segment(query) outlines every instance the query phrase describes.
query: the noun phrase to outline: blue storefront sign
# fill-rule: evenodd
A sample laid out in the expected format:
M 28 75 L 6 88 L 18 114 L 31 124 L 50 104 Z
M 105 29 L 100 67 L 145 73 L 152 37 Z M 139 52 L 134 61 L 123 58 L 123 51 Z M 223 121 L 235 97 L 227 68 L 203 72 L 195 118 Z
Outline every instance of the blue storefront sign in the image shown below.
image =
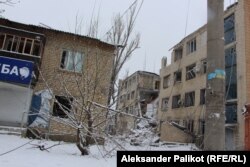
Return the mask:
M 32 77 L 33 66 L 33 62 L 29 61 L 22 60 L 18 59 L 10 58 L 0 56 L 0 81 L 12 82 L 16 83 L 25 84 L 30 84 Z

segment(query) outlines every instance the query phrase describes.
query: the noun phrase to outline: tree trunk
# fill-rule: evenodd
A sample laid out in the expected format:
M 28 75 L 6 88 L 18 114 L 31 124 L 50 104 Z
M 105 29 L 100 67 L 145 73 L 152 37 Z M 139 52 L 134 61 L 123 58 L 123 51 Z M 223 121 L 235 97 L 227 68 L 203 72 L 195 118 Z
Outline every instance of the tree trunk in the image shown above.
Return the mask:
M 77 129 L 77 140 L 76 145 L 79 150 L 80 150 L 82 156 L 83 155 L 88 155 L 89 153 L 88 149 L 87 148 L 86 142 L 83 141 L 82 138 L 80 131 L 80 129 Z

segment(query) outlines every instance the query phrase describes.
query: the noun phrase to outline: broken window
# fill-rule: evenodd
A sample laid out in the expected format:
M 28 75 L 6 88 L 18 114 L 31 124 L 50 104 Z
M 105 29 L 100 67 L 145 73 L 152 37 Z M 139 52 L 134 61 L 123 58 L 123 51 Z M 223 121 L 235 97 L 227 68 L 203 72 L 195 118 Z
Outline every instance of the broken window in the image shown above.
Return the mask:
M 187 126 L 187 130 L 192 133 L 193 131 L 194 133 L 194 120 L 188 120 Z
M 23 54 L 33 55 L 36 56 L 40 56 L 40 53 L 41 45 L 40 41 L 34 39 L 21 37 L 19 36 L 12 35 L 6 34 L 1 34 L 0 37 L 0 49 L 2 49 L 6 51 L 15 52 Z
M 187 42 L 187 54 L 191 53 L 196 51 L 196 38 L 193 39 Z
M 186 93 L 185 96 L 185 107 L 194 106 L 195 104 L 195 92 L 194 91 L 192 92 Z
M 4 48 L 2 49 L 9 51 L 11 51 L 11 48 L 14 36 L 10 35 L 6 35 L 5 38 Z
M 25 42 L 25 38 L 20 38 L 18 50 L 19 53 L 23 53 L 24 51 Z
M 187 119 L 182 121 L 183 123 L 182 127 L 183 125 L 189 133 L 190 131 L 191 133 L 194 132 L 194 120 L 190 119 L 191 120 Z
M 60 67 L 63 69 L 68 71 L 81 72 L 83 64 L 83 57 L 82 53 L 78 52 L 75 52 L 66 50 L 64 51 L 63 51 L 61 59 L 61 63 Z
M 162 106 L 161 104 L 162 111 L 167 111 L 168 110 L 168 106 L 169 98 L 163 98 L 162 101 Z
M 31 54 L 32 46 L 33 45 L 33 41 L 29 39 L 26 39 L 25 44 L 24 53 L 27 54 Z
M 160 86 L 160 81 L 155 81 L 155 89 L 158 90 L 159 90 Z
M 4 48 L 3 47 L 5 36 L 5 34 L 1 33 L 0 34 L 0 49 Z
M 168 75 L 164 77 L 163 80 L 163 89 L 165 89 L 169 87 L 170 85 L 170 75 Z
M 172 97 L 172 107 L 173 109 L 178 108 L 180 108 L 182 104 L 181 97 L 181 95 L 176 95 Z
M 179 70 L 175 72 L 174 75 L 174 83 L 178 83 L 182 81 L 182 74 L 181 70 Z
M 134 99 L 135 95 L 135 91 L 132 91 L 131 94 L 131 99 Z
M 235 18 L 233 13 L 231 16 L 227 17 L 224 21 L 224 32 L 225 44 L 228 44 L 235 41 L 236 40 L 235 31 Z
M 192 79 L 196 77 L 196 74 L 194 70 L 196 66 L 196 64 L 192 64 L 192 65 L 186 67 L 186 80 L 188 80 Z
M 34 41 L 33 50 L 32 51 L 32 55 L 39 56 L 40 54 L 40 44 L 41 46 L 40 41 L 36 41 L 38 40 Z
M 127 96 L 127 100 L 130 100 L 130 94 L 128 92 Z
M 129 107 L 126 107 L 125 110 L 126 113 L 129 113 Z
M 176 61 L 182 59 L 183 51 L 183 47 L 178 47 L 180 48 L 175 49 L 174 54 L 174 61 Z
M 70 113 L 72 108 L 72 106 L 73 98 L 70 98 L 62 96 L 55 96 L 55 100 L 53 108 L 53 116 L 59 116 L 57 117 L 68 118 L 67 113 Z
M 206 90 L 205 89 L 201 89 L 200 92 L 200 105 L 204 105 L 205 103 L 205 96 Z
M 127 81 L 125 81 L 124 86 L 125 90 L 126 89 L 128 88 L 127 83 Z
M 205 120 L 204 119 L 200 119 L 199 122 L 199 131 L 201 135 L 204 135 L 205 133 Z
M 205 59 L 201 60 L 202 68 L 202 72 L 205 73 L 207 72 L 207 61 L 208 60 Z

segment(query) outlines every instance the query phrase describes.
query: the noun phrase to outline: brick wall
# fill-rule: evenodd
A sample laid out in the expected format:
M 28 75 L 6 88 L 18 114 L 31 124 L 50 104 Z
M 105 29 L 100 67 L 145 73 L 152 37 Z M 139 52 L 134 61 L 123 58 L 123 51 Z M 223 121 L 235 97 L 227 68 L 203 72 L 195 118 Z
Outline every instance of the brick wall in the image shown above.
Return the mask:
M 52 90 L 54 95 L 64 96 L 71 95 L 79 101 L 77 102 L 84 102 L 86 106 L 86 100 L 90 100 L 101 104 L 106 105 L 112 64 L 114 50 L 99 44 L 80 37 L 74 36 L 68 34 L 58 33 L 47 31 L 49 32 L 45 32 L 46 38 L 46 44 L 44 48 L 44 52 L 41 65 L 41 73 L 36 87 L 35 88 L 35 92 L 49 88 Z M 64 49 L 68 50 L 82 52 L 84 56 L 84 61 L 82 73 L 76 73 L 64 70 L 60 68 L 61 58 Z M 76 134 L 76 130 L 73 128 L 57 121 L 51 120 L 50 123 L 49 131 L 51 135 L 49 137 L 54 140 L 75 141 Z M 105 111 L 101 111 L 97 109 L 94 109 L 95 114 L 102 112 L 94 122 L 95 125 L 101 122 L 105 119 Z M 82 117 L 85 117 L 85 111 L 81 107 L 79 103 L 75 106 L 78 114 L 83 113 Z M 101 127 L 104 128 L 104 122 Z

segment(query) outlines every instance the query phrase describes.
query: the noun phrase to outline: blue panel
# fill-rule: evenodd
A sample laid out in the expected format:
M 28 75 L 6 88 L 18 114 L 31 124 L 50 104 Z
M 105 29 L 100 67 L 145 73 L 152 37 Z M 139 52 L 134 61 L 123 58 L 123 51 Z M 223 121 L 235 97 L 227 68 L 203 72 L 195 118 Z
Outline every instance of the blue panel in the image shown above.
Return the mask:
M 32 78 L 33 62 L 22 60 L 10 58 L 0 56 L 0 81 L 4 81 L 17 83 L 26 84 L 30 84 Z
M 30 114 L 28 118 L 28 121 L 29 125 L 32 124 L 32 123 L 37 117 L 41 107 L 42 100 L 41 95 L 33 95 L 31 106 L 31 110 L 30 108 L 31 112 L 28 114 Z

